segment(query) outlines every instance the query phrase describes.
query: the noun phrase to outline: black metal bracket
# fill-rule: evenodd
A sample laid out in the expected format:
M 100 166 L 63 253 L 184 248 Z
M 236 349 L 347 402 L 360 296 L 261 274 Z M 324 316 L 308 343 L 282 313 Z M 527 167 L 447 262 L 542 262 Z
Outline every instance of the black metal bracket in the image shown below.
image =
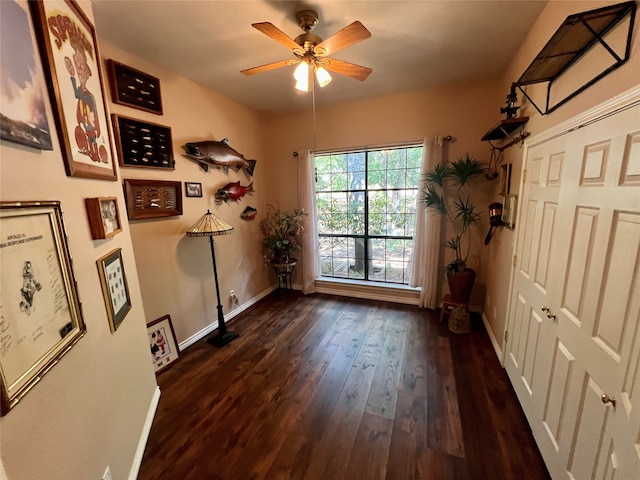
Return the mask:
M 637 3 L 635 0 L 568 16 L 552 37 L 547 43 L 515 84 L 541 115 L 550 113 L 625 63 L 630 56 L 631 42 Z M 596 45 L 600 45 L 612 56 L 614 63 L 578 88 L 554 104 L 550 105 L 551 90 L 554 83 Z M 604 37 L 617 25 L 628 16 L 629 22 L 624 56 L 618 55 L 612 47 L 606 42 Z M 539 107 L 523 87 L 547 81 L 546 98 L 544 108 Z

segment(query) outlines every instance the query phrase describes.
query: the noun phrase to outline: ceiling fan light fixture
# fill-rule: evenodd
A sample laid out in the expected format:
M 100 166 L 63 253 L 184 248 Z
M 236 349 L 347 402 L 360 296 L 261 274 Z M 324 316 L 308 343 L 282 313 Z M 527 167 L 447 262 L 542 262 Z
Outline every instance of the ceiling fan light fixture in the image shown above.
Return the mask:
M 324 87 L 329 84 L 332 80 L 331 76 L 325 68 L 321 66 L 317 66 L 315 70 L 317 80 L 320 87 Z
M 300 91 L 307 92 L 309 91 L 309 64 L 304 60 L 299 64 L 294 71 L 294 78 L 296 81 L 295 88 Z

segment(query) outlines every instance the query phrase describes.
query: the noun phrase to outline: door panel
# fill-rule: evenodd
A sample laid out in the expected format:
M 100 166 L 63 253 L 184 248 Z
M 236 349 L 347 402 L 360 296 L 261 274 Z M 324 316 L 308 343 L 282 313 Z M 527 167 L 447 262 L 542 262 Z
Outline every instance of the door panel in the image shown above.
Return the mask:
M 553 478 L 640 478 L 640 136 L 637 129 L 640 106 L 636 106 L 587 126 L 529 148 L 525 162 L 526 173 L 517 247 L 517 263 L 512 286 L 509 325 L 510 338 L 506 346 L 505 365 Z M 602 394 L 616 398 L 616 405 L 602 402 Z

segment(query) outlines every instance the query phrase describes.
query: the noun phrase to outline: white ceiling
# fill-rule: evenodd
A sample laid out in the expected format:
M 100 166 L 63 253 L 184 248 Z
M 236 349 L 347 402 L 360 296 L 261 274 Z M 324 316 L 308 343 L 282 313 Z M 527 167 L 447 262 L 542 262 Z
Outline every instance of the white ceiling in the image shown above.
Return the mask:
M 372 33 L 371 38 L 337 52 L 332 57 L 372 68 L 374 72 L 363 83 L 334 73 L 332 83 L 322 89 L 316 88 L 316 105 L 369 98 L 393 93 L 492 78 L 502 73 L 547 1 L 519 0 L 488 0 L 340 1 L 314 0 L 311 4 L 294 1 L 248 0 L 225 1 L 209 0 L 94 0 L 93 8 L 98 35 L 103 40 L 257 110 L 271 112 L 308 108 L 310 94 L 298 94 L 293 87 L 293 66 L 249 76 L 239 73 L 244 69 L 294 57 L 288 49 L 250 26 L 257 22 L 270 22 L 293 38 L 302 33 L 295 20 L 295 12 L 310 7 L 318 12 L 320 19 L 313 33 L 325 39 L 357 19 Z

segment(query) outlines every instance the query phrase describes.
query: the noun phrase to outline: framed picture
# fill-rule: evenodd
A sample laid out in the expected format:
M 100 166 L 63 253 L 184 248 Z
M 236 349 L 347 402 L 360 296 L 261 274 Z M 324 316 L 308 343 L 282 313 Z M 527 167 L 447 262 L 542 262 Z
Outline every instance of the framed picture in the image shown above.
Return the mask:
M 182 197 L 181 182 L 177 181 L 143 180 L 131 179 L 124 179 L 124 185 L 127 208 L 127 212 L 129 220 L 135 220 L 182 215 L 183 211 L 182 206 Z
M 155 77 L 113 60 L 107 60 L 107 66 L 111 91 L 111 98 L 114 103 L 121 104 L 160 115 L 163 115 L 159 79 Z
M 33 30 L 26 1 L 17 2 L 12 0 L 0 1 L 0 45 L 10 46 L 11 51 L 20 51 L 15 55 L 0 54 L 0 70 L 4 73 L 0 77 L 0 92 L 10 92 L 10 98 L 5 96 L 0 104 L 0 138 L 40 150 L 52 150 L 53 146 L 45 103 L 47 99 L 41 61 L 33 37 Z
M 117 330 L 131 308 L 131 303 L 122 255 L 122 250 L 118 248 L 104 256 L 97 261 L 103 291 L 103 295 L 107 311 L 110 328 L 113 333 Z
M 172 144 L 171 128 L 153 123 L 145 122 L 113 114 L 112 119 L 115 131 L 116 143 L 120 165 L 126 167 L 160 168 L 174 170 L 174 164 Z
M 0 352 L 1 414 L 4 415 L 21 400 L 54 365 L 76 344 L 86 331 L 78 298 L 78 294 L 65 232 L 60 202 L 54 201 L 0 203 L 0 251 L 1 277 L 0 300 Z
M 500 166 L 499 175 L 499 180 L 500 190 L 499 195 L 510 195 L 511 177 L 511 171 L 512 163 L 507 163 Z
M 155 372 L 158 373 L 165 369 L 179 358 L 179 351 L 173 326 L 169 315 L 166 315 L 151 322 L 147 327 L 151 354 Z
M 104 239 L 109 238 L 121 232 L 122 230 L 117 201 L 117 197 L 98 197 L 94 198 L 85 198 L 85 203 L 87 211 L 91 233 L 93 239 Z
M 110 141 L 110 126 L 106 112 L 101 67 L 94 27 L 76 3 L 69 0 L 44 0 L 30 3 L 36 36 L 42 57 L 45 71 L 51 72 L 47 81 L 67 176 L 111 180 L 117 180 L 116 167 Z
M 505 195 L 504 198 L 504 206 L 502 214 L 502 221 L 505 227 L 511 229 L 515 228 L 516 213 L 517 205 L 517 195 Z
M 189 182 L 185 182 L 185 186 L 186 196 L 189 197 L 201 197 L 203 196 L 202 189 L 202 185 L 201 183 Z

